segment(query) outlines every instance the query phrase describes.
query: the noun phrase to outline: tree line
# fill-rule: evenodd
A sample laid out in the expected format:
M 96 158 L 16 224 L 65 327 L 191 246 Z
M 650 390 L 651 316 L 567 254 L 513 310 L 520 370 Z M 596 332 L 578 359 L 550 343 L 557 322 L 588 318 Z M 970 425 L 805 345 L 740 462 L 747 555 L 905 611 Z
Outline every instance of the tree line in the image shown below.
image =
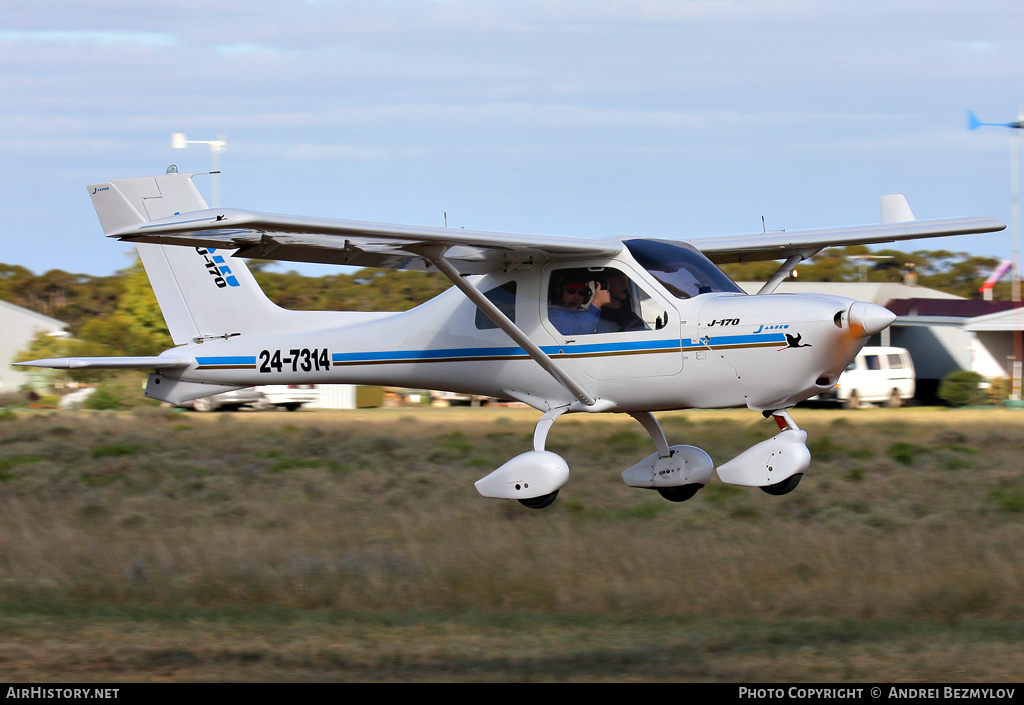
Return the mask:
M 21 266 L 0 264 L 0 299 L 66 322 L 71 338 L 38 337 L 22 357 L 106 355 L 153 355 L 173 346 L 141 263 L 137 260 L 130 266 L 109 276 L 96 276 L 53 270 L 38 275 Z M 249 261 L 259 285 L 275 303 L 285 308 L 301 310 L 344 310 L 403 311 L 430 299 L 451 285 L 440 273 L 368 269 L 316 277 L 270 270 L 267 262 Z M 999 263 L 999 259 L 943 250 L 921 250 L 909 253 L 892 250 L 873 251 L 863 245 L 829 249 L 797 268 L 800 281 L 843 282 L 898 282 L 913 277 L 917 284 L 970 298 L 980 298 L 979 287 Z M 736 281 L 765 281 L 778 267 L 777 261 L 725 265 L 721 268 Z M 1009 283 L 1001 282 L 994 293 L 997 299 L 1009 299 Z
M 1001 262 L 998 258 L 944 250 L 920 250 L 908 253 L 892 249 L 872 250 L 862 244 L 837 248 L 829 248 L 797 267 L 799 281 L 817 282 L 896 282 L 911 281 L 917 285 L 943 291 L 970 299 L 981 298 L 980 287 Z M 764 281 L 774 273 L 780 264 L 775 261 L 724 265 L 720 268 L 736 281 Z M 1010 283 L 1004 281 L 997 284 L 993 297 L 998 300 L 1010 300 Z
M 40 334 L 32 342 L 29 348 L 17 356 L 18 360 L 72 356 L 140 356 L 153 355 L 174 346 L 141 262 L 137 258 L 133 265 L 110 276 L 94 276 L 54 270 L 38 275 L 21 266 L 0 264 L 0 299 L 65 322 L 69 337 L 61 338 Z M 406 310 L 435 296 L 450 286 L 446 278 L 437 273 L 365 269 L 350 274 L 340 273 L 317 277 L 268 270 L 267 263 L 251 262 L 250 266 L 260 286 L 274 302 L 285 308 L 300 310 L 353 310 L 398 311 Z M 104 379 L 108 374 L 103 371 L 77 371 L 60 375 L 84 382 Z

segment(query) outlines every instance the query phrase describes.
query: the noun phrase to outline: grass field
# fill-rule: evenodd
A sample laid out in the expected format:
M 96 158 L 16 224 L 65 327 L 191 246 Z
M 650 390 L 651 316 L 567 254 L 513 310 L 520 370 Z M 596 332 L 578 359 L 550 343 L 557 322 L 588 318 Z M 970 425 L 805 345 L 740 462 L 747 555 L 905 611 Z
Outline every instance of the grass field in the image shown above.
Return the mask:
M 574 475 L 553 506 L 541 511 L 478 496 L 472 482 L 530 446 L 537 412 L 515 409 L 390 409 L 344 412 L 193 414 L 148 407 L 134 412 L 0 412 L 0 681 L 859 681 L 1018 681 L 1024 670 L 1024 411 L 915 409 L 841 411 L 797 409 L 793 417 L 809 432 L 813 466 L 795 493 L 780 497 L 714 482 L 682 505 L 624 485 L 619 473 L 654 450 L 642 428 L 626 416 L 566 416 L 554 425 L 547 446 L 567 459 Z M 703 446 L 719 464 L 777 430 L 753 411 L 659 414 L 671 442 Z

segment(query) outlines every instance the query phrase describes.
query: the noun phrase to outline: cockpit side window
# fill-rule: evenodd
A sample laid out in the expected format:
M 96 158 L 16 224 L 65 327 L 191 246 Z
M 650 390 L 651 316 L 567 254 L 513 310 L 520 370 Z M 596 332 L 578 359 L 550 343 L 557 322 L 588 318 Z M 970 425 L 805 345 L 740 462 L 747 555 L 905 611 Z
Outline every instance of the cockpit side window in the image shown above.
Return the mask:
M 701 253 L 687 243 L 677 243 L 655 240 L 634 239 L 625 241 L 626 247 L 637 261 L 671 293 L 678 298 L 685 299 L 706 293 L 724 292 L 735 293 L 744 293 L 740 287 Z
M 507 317 L 514 323 L 515 319 L 515 309 L 517 286 L 516 281 L 511 281 L 484 292 L 484 296 L 489 300 Z M 475 319 L 476 328 L 482 330 L 494 329 L 498 328 L 497 324 L 493 321 L 481 310 L 477 307 Z
M 668 312 L 641 289 L 622 271 L 609 267 L 567 268 L 553 271 L 549 280 L 548 319 L 562 335 L 583 335 L 599 333 L 633 332 L 660 329 L 668 322 Z

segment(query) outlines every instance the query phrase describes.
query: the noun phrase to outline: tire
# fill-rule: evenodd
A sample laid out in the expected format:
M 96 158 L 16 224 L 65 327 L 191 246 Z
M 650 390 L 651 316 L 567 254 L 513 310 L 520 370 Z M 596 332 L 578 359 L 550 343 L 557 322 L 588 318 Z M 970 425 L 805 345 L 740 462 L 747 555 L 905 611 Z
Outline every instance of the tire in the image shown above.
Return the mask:
M 690 499 L 705 485 L 694 483 L 680 486 L 657 488 L 658 493 L 667 500 L 673 502 L 682 502 Z
M 209 397 L 204 397 L 193 400 L 193 409 L 198 412 L 210 412 L 214 411 L 218 408 L 218 404 Z
M 799 484 L 802 478 L 802 473 L 798 473 L 776 484 L 760 487 L 762 491 L 770 495 L 779 496 L 787 494 L 793 491 Z
M 556 498 L 558 494 L 558 490 L 555 490 L 554 492 L 537 497 L 517 500 L 522 505 L 532 509 L 542 509 L 548 507 Z

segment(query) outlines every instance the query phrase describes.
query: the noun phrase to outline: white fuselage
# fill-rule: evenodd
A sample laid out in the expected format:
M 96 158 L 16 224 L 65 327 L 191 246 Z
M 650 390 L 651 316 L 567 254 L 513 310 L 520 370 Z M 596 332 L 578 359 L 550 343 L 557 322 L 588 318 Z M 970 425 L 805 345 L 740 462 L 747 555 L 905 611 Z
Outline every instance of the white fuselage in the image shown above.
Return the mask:
M 560 334 L 547 315 L 549 280 L 554 264 L 477 277 L 471 281 L 482 292 L 515 282 L 514 317 L 517 326 L 598 402 L 593 410 L 623 411 L 737 407 L 781 409 L 830 388 L 866 340 L 847 320 L 854 300 L 830 296 L 775 294 L 755 297 L 737 293 L 708 293 L 685 298 L 674 297 L 624 251 L 617 258 L 573 263 L 577 267 L 616 267 L 645 291 L 645 308 L 658 312 L 658 328 L 579 335 Z M 232 385 L 352 383 L 434 389 L 521 400 L 541 410 L 576 402 L 572 395 L 501 330 L 484 322 L 476 306 L 454 288 L 407 312 L 370 316 L 338 312 L 330 326 L 289 333 L 238 336 L 175 348 L 165 354 L 195 361 L 187 368 L 163 372 L 164 379 Z

